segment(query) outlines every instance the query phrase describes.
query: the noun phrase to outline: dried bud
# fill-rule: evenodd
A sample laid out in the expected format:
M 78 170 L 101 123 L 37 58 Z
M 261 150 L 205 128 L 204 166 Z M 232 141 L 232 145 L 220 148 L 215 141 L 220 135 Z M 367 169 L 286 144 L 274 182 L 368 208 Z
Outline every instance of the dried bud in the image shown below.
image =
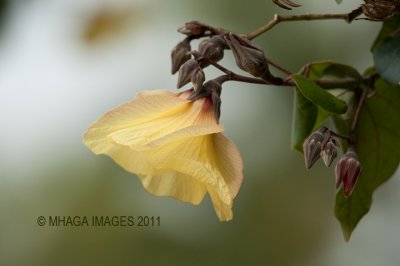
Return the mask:
M 186 22 L 184 26 L 179 28 L 178 31 L 179 32 L 186 35 L 191 36 L 204 34 L 205 31 L 208 30 L 207 26 L 197 21 L 189 21 L 191 22 Z
M 180 66 L 190 59 L 191 57 L 190 53 L 191 49 L 190 42 L 186 39 L 177 44 L 173 49 L 171 53 L 172 64 L 171 73 L 174 74 L 179 70 Z
M 212 105 L 213 103 L 214 114 L 218 123 L 220 116 L 220 111 L 221 101 L 220 97 L 221 91 L 222 90 L 221 83 L 215 80 L 210 80 L 204 84 L 200 89 L 193 91 L 193 92 L 188 98 L 188 100 L 194 101 L 199 99 L 202 98 L 206 98 L 211 101 Z
M 199 67 L 198 67 L 192 72 L 191 77 L 191 81 L 193 85 L 195 91 L 201 88 L 205 80 L 205 75 L 203 70 Z
M 329 167 L 337 156 L 337 148 L 338 146 L 336 141 L 334 138 L 330 137 L 329 139 L 322 149 L 321 154 L 321 156 L 326 166 Z
M 322 146 L 326 141 L 326 135 L 325 137 L 324 133 L 326 130 L 326 128 L 322 128 L 317 131 L 313 133 L 306 139 L 305 140 L 303 144 L 303 149 L 305 161 L 306 169 L 310 169 L 312 166 L 320 157 Z
M 254 44 L 248 40 L 238 35 L 231 33 L 227 36 L 225 36 L 227 43 L 231 49 L 235 58 L 236 63 L 239 68 L 249 73 L 254 76 L 258 77 L 262 75 L 267 71 L 269 72 L 268 68 L 268 64 L 261 48 Z
M 343 185 L 343 189 L 344 197 L 346 198 L 350 195 L 354 188 L 356 184 L 361 173 L 361 165 L 357 158 L 357 154 L 353 151 L 349 151 L 337 162 L 335 171 L 336 179 L 336 188 L 339 188 L 342 183 Z
M 190 82 L 193 71 L 199 66 L 198 62 L 194 59 L 190 59 L 180 66 L 178 80 L 177 84 L 177 88 L 180 88 Z
M 199 52 L 203 57 L 208 59 L 214 62 L 217 62 L 223 58 L 224 54 L 224 50 L 228 47 L 223 37 L 219 35 L 216 35 L 204 40 L 200 42 L 198 49 Z
M 361 7 L 364 14 L 366 16 L 371 20 L 380 21 L 384 20 L 392 16 L 395 12 L 399 10 L 400 6 L 400 1 L 398 0 L 365 0 L 365 5 L 364 3 Z

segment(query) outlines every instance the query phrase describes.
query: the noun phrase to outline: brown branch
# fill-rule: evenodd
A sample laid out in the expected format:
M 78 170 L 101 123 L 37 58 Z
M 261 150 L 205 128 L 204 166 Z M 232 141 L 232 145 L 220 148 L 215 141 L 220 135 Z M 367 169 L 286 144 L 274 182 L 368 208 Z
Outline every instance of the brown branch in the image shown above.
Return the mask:
M 360 113 L 364 103 L 367 95 L 368 95 L 368 87 L 364 87 L 366 88 L 363 88 L 363 91 L 357 106 L 357 108 L 354 115 L 352 122 L 351 129 L 351 135 L 354 135 L 354 132 L 356 128 L 359 121 Z
M 349 23 L 351 22 L 351 18 L 349 13 L 342 13 L 338 14 L 310 14 L 294 15 L 284 16 L 276 14 L 274 15 L 273 19 L 268 22 L 264 25 L 254 31 L 253 32 L 246 35 L 247 39 L 251 40 L 257 37 L 271 29 L 275 26 L 281 22 L 288 21 L 300 21 L 319 20 L 323 20 L 336 19 L 343 20 Z

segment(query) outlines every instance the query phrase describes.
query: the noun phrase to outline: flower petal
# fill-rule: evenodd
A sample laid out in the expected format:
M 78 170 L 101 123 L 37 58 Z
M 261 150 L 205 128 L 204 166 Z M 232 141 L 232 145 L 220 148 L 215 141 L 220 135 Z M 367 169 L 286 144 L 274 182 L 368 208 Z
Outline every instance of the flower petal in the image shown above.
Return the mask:
M 136 149 L 158 146 L 173 140 L 185 137 L 204 135 L 223 131 L 223 127 L 217 124 L 212 109 L 212 105 L 204 99 L 192 102 L 184 99 L 177 94 L 162 90 L 157 91 L 139 93 L 133 101 L 116 108 L 102 117 L 92 125 L 84 135 L 84 143 L 96 153 L 103 153 L 103 148 L 101 143 L 104 143 L 104 138 L 111 138 L 114 142 L 132 147 Z
M 224 179 L 228 186 L 231 192 L 233 199 L 238 193 L 243 180 L 243 163 L 239 152 L 235 144 L 222 134 L 214 134 L 213 144 L 214 146 L 215 161 L 214 164 L 219 170 Z

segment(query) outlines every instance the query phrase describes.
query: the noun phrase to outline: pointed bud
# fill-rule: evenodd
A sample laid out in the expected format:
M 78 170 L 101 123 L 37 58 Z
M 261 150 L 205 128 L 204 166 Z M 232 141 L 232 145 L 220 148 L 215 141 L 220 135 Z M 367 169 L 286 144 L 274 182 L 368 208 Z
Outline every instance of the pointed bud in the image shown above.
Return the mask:
M 195 91 L 202 87 L 205 80 L 205 75 L 203 70 L 199 67 L 198 67 L 192 72 L 191 77 L 191 81 L 193 85 Z
M 227 43 L 231 49 L 233 53 L 237 66 L 244 71 L 245 71 L 256 77 L 260 77 L 264 72 L 268 71 L 268 64 L 263 52 L 261 48 L 248 40 L 238 35 L 231 33 L 225 37 Z
M 183 64 L 182 64 L 179 70 L 178 82 L 177 83 L 177 88 L 180 88 L 190 82 L 193 71 L 199 66 L 198 62 L 194 59 L 190 59 Z
M 171 73 L 174 74 L 179 70 L 180 66 L 190 59 L 191 57 L 190 53 L 191 49 L 190 42 L 186 39 L 177 44 L 173 49 L 171 53 L 171 58 L 172 62 Z
M 321 154 L 321 156 L 326 166 L 329 167 L 337 156 L 337 148 L 338 146 L 336 140 L 333 138 L 331 136 L 325 145 L 322 149 Z
M 348 151 L 338 162 L 335 169 L 336 181 L 336 189 L 343 185 L 343 189 L 344 197 L 346 198 L 350 196 L 358 180 L 361 173 L 361 165 L 359 161 L 355 152 L 353 151 Z
M 200 42 L 198 49 L 199 52 L 203 57 L 208 59 L 214 62 L 217 62 L 222 59 L 224 55 L 224 51 L 227 47 L 226 43 L 223 37 L 219 35 L 217 35 L 204 40 Z
M 326 130 L 326 128 L 322 128 L 317 131 L 313 133 L 306 139 L 305 140 L 303 144 L 303 148 L 305 163 L 307 169 L 310 169 L 313 165 L 320 157 L 320 155 L 323 143 L 326 141 L 326 135 L 325 137 L 324 133 Z
M 197 21 L 188 21 L 190 22 L 186 22 L 185 25 L 179 28 L 178 31 L 179 32 L 188 36 L 191 36 L 204 34 L 204 32 L 208 29 L 207 26 Z

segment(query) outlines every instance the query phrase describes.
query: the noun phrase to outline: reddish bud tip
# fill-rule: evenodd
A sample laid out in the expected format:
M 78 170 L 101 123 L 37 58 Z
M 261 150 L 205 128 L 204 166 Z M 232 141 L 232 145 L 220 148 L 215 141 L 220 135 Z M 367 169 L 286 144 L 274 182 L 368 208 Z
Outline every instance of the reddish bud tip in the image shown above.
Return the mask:
M 322 148 L 323 143 L 326 141 L 326 137 L 324 134 L 325 129 L 321 129 L 311 134 L 303 143 L 303 150 L 306 168 L 310 169 L 313 165 L 320 157 L 320 155 Z
M 354 189 L 362 170 L 360 162 L 358 160 L 356 153 L 353 151 L 348 151 L 338 162 L 335 169 L 336 181 L 336 189 L 343 185 L 343 192 L 345 198 L 349 197 Z
M 212 102 L 214 114 L 217 121 L 218 123 L 220 116 L 220 111 L 221 101 L 220 96 L 222 88 L 220 83 L 218 81 L 214 80 L 209 80 L 209 81 L 205 83 L 202 87 L 197 90 L 194 90 L 190 96 L 189 95 L 188 100 L 194 101 L 199 99 L 202 98 L 207 98 Z
M 337 156 L 337 148 L 338 146 L 336 141 L 334 138 L 330 137 L 326 144 L 322 147 L 321 156 L 326 166 L 329 167 Z

